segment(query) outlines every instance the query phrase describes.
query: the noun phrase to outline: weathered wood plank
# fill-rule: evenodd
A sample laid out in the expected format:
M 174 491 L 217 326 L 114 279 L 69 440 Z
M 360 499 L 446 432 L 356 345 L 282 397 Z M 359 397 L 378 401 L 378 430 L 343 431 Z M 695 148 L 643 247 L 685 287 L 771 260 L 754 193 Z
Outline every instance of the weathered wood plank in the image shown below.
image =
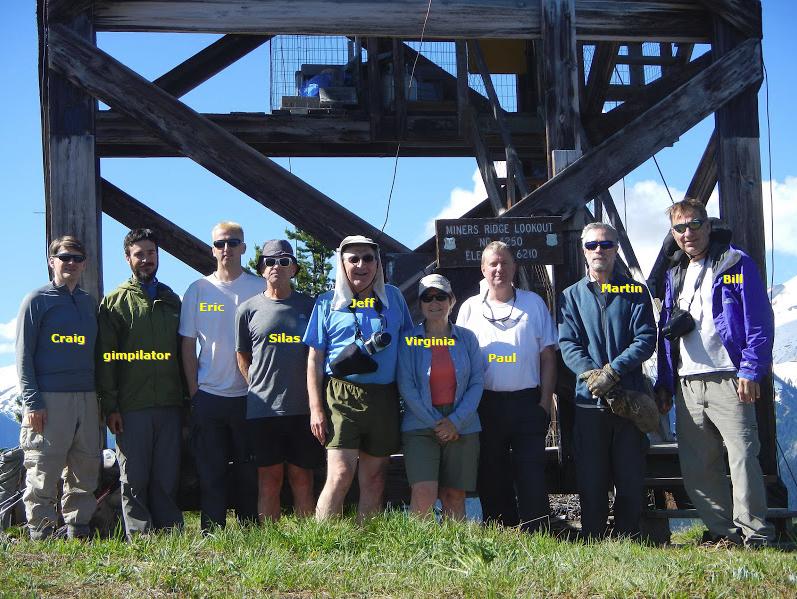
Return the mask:
M 501 214 L 505 208 L 503 198 L 498 185 L 494 163 L 489 154 L 487 146 L 478 127 L 476 120 L 472 112 L 470 112 L 470 136 L 473 146 L 476 159 L 488 196 L 489 202 L 495 215 Z
M 407 86 L 405 74 L 405 57 L 404 52 L 405 44 L 397 39 L 392 39 L 392 46 L 393 74 L 395 127 L 396 137 L 400 140 L 404 138 L 406 134 L 407 104 Z
M 548 176 L 553 177 L 553 167 L 550 158 L 554 150 L 580 150 L 580 142 L 576 127 L 580 121 L 579 110 L 579 95 L 576 48 L 574 4 L 574 0 L 542 0 L 543 38 L 543 80 L 547 152 L 549 159 Z
M 641 87 L 645 85 L 645 73 L 643 59 L 643 52 L 642 43 L 628 43 L 628 56 L 631 60 L 629 64 L 629 85 L 637 87 Z
M 748 40 L 705 69 L 669 96 L 656 104 L 625 127 L 588 152 L 559 176 L 552 179 L 536 190 L 508 211 L 507 216 L 521 216 L 533 214 L 560 214 L 566 217 L 574 213 L 593 196 L 610 186 L 664 147 L 673 144 L 679 136 L 743 91 L 760 83 L 762 77 L 760 44 L 754 40 Z
M 636 91 L 633 96 L 620 106 L 604 114 L 588 118 L 585 125 L 591 141 L 594 144 L 613 134 L 632 121 L 652 106 L 666 98 L 711 64 L 711 54 L 706 54 L 689 63 L 681 69 L 674 70 L 669 74 Z
M 457 109 L 458 129 L 460 137 L 464 139 L 468 139 L 469 134 L 469 112 L 471 109 L 469 103 L 469 90 L 467 66 L 467 48 L 465 40 L 457 40 L 455 43 L 456 67 L 457 89 Z
M 379 54 L 380 44 L 378 38 L 367 38 L 368 102 L 368 110 L 370 122 L 370 132 L 371 140 L 379 139 L 381 131 L 382 103 L 382 87 L 381 74 L 379 64 Z
M 66 22 L 71 20 L 75 17 L 91 8 L 93 4 L 93 0 L 46 0 L 48 21 L 53 22 Z
M 418 37 L 422 27 L 424 14 L 417 0 L 339 0 L 335 2 L 320 0 L 305 0 L 292 4 L 289 11 L 282 0 L 167 0 L 96 0 L 95 15 L 98 29 L 105 31 L 172 31 L 228 33 L 357 35 L 367 37 Z M 576 4 L 577 36 L 586 40 L 692 41 L 705 43 L 711 35 L 705 7 L 694 1 L 674 0 L 637 0 L 633 2 L 618 0 L 578 0 Z M 434 5 L 426 29 L 426 38 L 540 38 L 540 11 L 536 6 L 520 5 L 514 0 L 449 0 Z
M 175 97 L 179 98 L 200 85 L 241 58 L 270 40 L 272 36 L 242 35 L 231 35 L 224 36 L 157 79 L 153 82 Z
M 615 67 L 618 52 L 620 44 L 616 42 L 598 42 L 596 45 L 586 84 L 585 100 L 581 112 L 585 114 L 601 114 L 605 102 L 608 89 Z
M 524 176 L 522 165 L 511 139 L 511 135 L 504 119 L 505 113 L 501 107 L 478 41 L 474 41 L 467 44 L 472 52 L 486 90 L 490 103 L 492 115 L 498 127 L 505 150 L 507 166 L 507 187 L 516 185 L 522 197 L 530 192 Z
M 718 181 L 717 160 L 717 155 L 718 149 L 717 144 L 718 140 L 716 128 L 712 133 L 696 170 L 691 180 L 684 197 L 697 199 L 706 205 Z
M 378 236 L 386 251 L 407 251 L 407 247 L 386 235 L 353 213 L 340 206 L 324 194 L 293 175 L 117 61 L 107 54 L 85 42 L 61 26 L 52 26 L 49 33 L 50 61 L 52 67 L 105 103 L 139 121 L 181 152 L 254 199 L 312 235 L 330 247 L 336 247 L 344 236 L 355 234 Z
M 761 4 L 758 0 L 699 0 L 699 2 L 709 9 L 711 12 L 718 16 L 738 30 L 745 37 L 749 37 L 762 38 L 762 27 Z
M 216 263 L 210 246 L 161 215 L 105 179 L 101 180 L 102 211 L 128 228 L 152 228 L 158 232 L 160 247 L 176 258 L 204 275 L 208 275 L 215 271 Z
M 102 243 L 99 199 L 97 195 L 99 162 L 95 154 L 94 126 L 95 100 L 64 77 L 47 69 L 51 48 L 45 42 L 45 0 L 40 0 L 38 5 L 40 57 L 40 90 L 42 113 L 43 157 L 45 176 L 46 240 L 48 244 L 55 238 L 64 235 L 74 235 L 84 243 L 89 258 L 80 285 L 96 298 L 102 298 Z M 61 27 L 68 27 L 72 36 L 89 46 L 94 43 L 94 30 L 88 14 L 82 13 Z
M 267 155 L 278 156 L 300 155 L 305 156 L 324 156 L 349 155 L 378 156 L 395 155 L 395 143 L 400 140 L 393 134 L 392 117 L 385 117 L 385 136 L 378 142 L 371 142 L 367 117 L 363 114 L 353 114 L 316 117 L 283 114 L 248 113 L 206 114 L 201 115 Z M 97 152 L 103 157 L 126 156 L 180 156 L 179 152 L 140 124 L 125 115 L 110 111 L 100 111 L 96 118 Z M 472 156 L 472 144 L 458 132 L 458 116 L 452 115 L 408 116 L 407 121 L 407 132 L 402 142 L 402 155 L 425 156 L 453 155 Z M 507 113 L 506 120 L 517 150 L 523 156 L 542 157 L 543 125 L 539 117 Z M 500 138 L 493 118 L 488 114 L 478 116 L 480 128 L 490 146 L 500 146 Z M 495 159 L 499 159 L 499 153 L 495 152 Z

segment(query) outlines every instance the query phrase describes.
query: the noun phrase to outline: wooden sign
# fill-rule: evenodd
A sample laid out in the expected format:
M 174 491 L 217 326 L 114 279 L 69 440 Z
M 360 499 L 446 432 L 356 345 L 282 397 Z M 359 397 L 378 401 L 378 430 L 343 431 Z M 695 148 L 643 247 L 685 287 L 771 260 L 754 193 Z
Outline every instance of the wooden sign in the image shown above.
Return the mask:
M 480 267 L 482 251 L 491 241 L 502 241 L 508 245 L 517 263 L 534 264 L 561 264 L 563 260 L 561 225 L 561 217 L 510 217 L 506 218 L 471 219 L 444 219 L 435 221 L 438 265 L 442 267 Z

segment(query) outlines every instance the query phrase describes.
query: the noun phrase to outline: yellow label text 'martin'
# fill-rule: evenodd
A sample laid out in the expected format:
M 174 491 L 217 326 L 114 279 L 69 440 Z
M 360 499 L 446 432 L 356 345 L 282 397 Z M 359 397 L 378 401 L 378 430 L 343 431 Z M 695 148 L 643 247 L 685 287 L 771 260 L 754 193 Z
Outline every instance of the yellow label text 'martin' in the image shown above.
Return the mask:
M 641 285 L 628 284 L 620 285 L 613 285 L 605 283 L 601 285 L 601 292 L 604 293 L 608 292 L 613 293 L 642 293 L 643 290 Z
M 436 339 L 419 337 L 405 337 L 405 340 L 408 346 L 422 346 L 426 348 L 441 346 L 453 346 L 455 342 L 453 338 L 434 338 Z

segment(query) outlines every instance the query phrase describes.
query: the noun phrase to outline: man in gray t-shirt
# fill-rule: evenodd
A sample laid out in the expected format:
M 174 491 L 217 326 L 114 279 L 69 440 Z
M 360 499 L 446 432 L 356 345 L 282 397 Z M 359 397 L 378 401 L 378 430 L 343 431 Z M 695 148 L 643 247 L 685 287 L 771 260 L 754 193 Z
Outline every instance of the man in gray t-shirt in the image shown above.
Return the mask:
M 287 461 L 287 473 L 294 500 L 294 512 L 301 516 L 314 513 L 313 470 L 322 463 L 323 448 L 311 433 L 306 379 L 307 347 L 302 341 L 314 303 L 310 297 L 292 289 L 291 280 L 299 270 L 290 243 L 281 239 L 265 242 L 257 271 L 266 279 L 266 291 L 240 304 L 236 314 L 236 349 L 239 368 L 248 383 L 246 426 L 249 449 L 258 468 L 259 491 L 258 510 L 261 519 L 278 520 L 280 513 L 280 492 Z

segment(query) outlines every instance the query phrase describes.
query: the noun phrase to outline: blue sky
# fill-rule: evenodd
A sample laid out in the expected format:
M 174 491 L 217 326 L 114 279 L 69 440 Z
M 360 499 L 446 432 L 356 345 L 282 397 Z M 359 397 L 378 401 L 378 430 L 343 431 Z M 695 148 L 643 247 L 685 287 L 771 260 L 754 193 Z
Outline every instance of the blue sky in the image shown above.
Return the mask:
M 13 362 L 13 322 L 23 295 L 46 282 L 44 201 L 37 68 L 35 2 L 15 2 L 4 8 L 0 46 L 6 59 L 0 68 L 4 84 L 0 98 L 5 143 L 0 144 L 0 168 L 4 185 L 0 200 L 7 227 L 1 241 L 4 279 L 13 282 L 0 297 L 0 366 Z M 249 243 L 282 236 L 287 223 L 189 160 L 175 159 L 103 159 L 101 175 L 200 238 L 207 239 L 212 225 L 219 220 L 234 220 L 243 223 Z M 793 64 L 795 9 L 789 0 L 769 0 L 764 3 L 764 56 L 769 78 L 775 211 L 775 283 L 797 276 L 797 167 L 793 166 L 797 125 L 791 104 L 797 90 Z M 426 238 L 430 221 L 448 207 L 455 215 L 483 196 L 478 181 L 474 181 L 475 159 L 400 159 L 387 233 L 412 247 Z M 393 159 L 299 159 L 290 161 L 294 173 L 378 227 L 384 219 L 393 166 Z M 269 52 L 266 44 L 182 99 L 199 112 L 269 111 Z M 180 34 L 116 34 L 99 34 L 98 43 L 105 50 L 147 78 L 155 78 L 215 40 L 219 36 Z M 655 255 L 656 245 L 667 231 L 663 211 L 670 201 L 651 160 L 625 178 L 627 226 L 643 265 Z M 676 200 L 684 193 L 713 126 L 713 117 L 688 133 L 672 148 L 665 149 L 656 156 Z M 104 271 L 106 291 L 130 275 L 120 247 L 125 228 L 103 215 Z M 163 252 L 158 277 L 181 294 L 199 274 Z M 763 179 L 768 180 L 764 87 L 760 93 Z M 623 214 L 623 184 L 611 188 L 619 209 Z M 765 185 L 765 208 L 768 213 L 769 188 Z M 287 159 L 277 161 L 287 167 Z

